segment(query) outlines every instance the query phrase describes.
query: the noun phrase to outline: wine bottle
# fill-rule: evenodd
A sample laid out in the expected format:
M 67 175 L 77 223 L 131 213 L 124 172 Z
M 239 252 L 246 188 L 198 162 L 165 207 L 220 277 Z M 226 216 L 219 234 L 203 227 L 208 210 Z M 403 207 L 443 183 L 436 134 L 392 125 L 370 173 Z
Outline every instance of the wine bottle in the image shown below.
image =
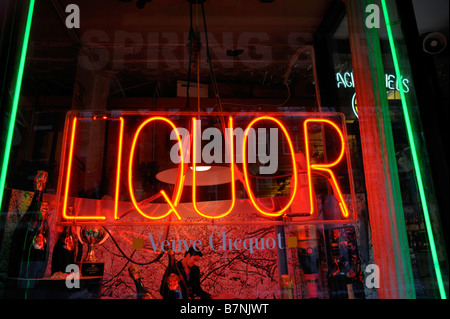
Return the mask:
M 349 299 L 361 299 L 365 298 L 363 279 L 363 274 L 361 270 L 361 262 L 359 257 L 355 230 L 353 226 L 346 226 L 342 227 L 334 227 L 330 229 L 328 233 L 331 240 L 332 254 L 336 271 L 329 273 L 329 281 L 333 285 L 329 285 L 330 289 L 330 293 L 334 298 Z
M 48 224 L 46 220 L 46 215 L 48 212 L 48 203 L 42 201 L 43 197 L 43 193 L 45 188 L 48 176 L 47 172 L 43 171 L 38 171 L 34 181 L 34 193 L 29 207 L 19 221 L 12 235 L 8 273 L 9 277 L 36 278 L 44 277 L 48 256 Z M 43 213 L 40 211 L 43 209 Z
M 284 299 L 292 299 L 294 298 L 293 293 L 293 284 L 292 280 L 290 276 L 286 274 L 283 274 L 281 277 L 280 283 L 281 289 L 281 298 Z
M 186 282 L 179 269 L 176 262 L 173 250 L 169 250 L 169 264 L 163 277 L 160 290 L 163 299 L 189 299 L 188 290 Z
M 59 272 L 66 272 L 67 265 L 75 263 L 76 241 L 75 241 L 71 226 L 65 226 L 63 227 L 59 227 L 58 230 L 59 234 L 58 239 L 53 249 L 52 262 L 52 274 Z M 73 211 L 73 206 L 68 206 L 67 211 L 67 215 L 72 215 Z
M 141 276 L 139 271 L 136 266 L 132 265 L 128 269 L 130 277 L 133 279 L 136 289 L 137 300 L 138 299 L 156 299 L 150 291 L 143 285 Z
M 35 234 L 32 241 L 32 245 L 29 249 L 27 264 L 27 270 L 26 277 L 31 278 L 40 278 L 44 277 L 47 266 L 49 254 L 49 234 L 50 236 L 48 220 L 49 207 L 49 203 L 42 200 L 40 208 L 40 214 L 38 214 L 38 220 L 37 225 L 35 229 Z
M 297 227 L 297 250 L 299 259 L 307 284 L 309 294 L 309 298 L 314 299 L 318 299 L 319 281 L 319 257 L 317 235 L 317 230 L 315 225 L 302 225 Z

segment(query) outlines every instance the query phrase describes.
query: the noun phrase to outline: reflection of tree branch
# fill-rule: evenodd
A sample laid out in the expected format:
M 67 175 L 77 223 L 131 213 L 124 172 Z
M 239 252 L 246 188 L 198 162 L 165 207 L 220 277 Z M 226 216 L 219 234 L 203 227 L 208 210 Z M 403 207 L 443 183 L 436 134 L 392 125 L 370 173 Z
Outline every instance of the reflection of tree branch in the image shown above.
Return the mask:
M 107 284 L 113 280 L 114 279 L 118 277 L 127 266 L 130 263 L 127 259 L 123 267 L 119 270 L 117 274 L 113 276 L 108 280 L 103 282 L 103 284 Z M 134 250 L 131 255 L 130 258 L 132 258 L 136 251 L 137 250 Z M 118 256 L 120 257 L 124 259 L 126 259 L 122 256 Z
M 214 281 L 217 281 L 217 277 L 220 277 L 220 274 L 217 274 L 218 271 L 227 267 L 234 263 L 239 259 L 245 265 L 247 269 L 242 272 L 248 275 L 249 271 L 248 266 L 253 267 L 257 269 L 256 271 L 250 271 L 260 276 L 271 278 L 273 280 L 276 267 L 276 260 L 270 257 L 267 253 L 262 256 L 254 257 L 251 255 L 243 259 L 244 254 L 249 253 L 250 248 L 244 250 L 240 252 L 232 258 L 225 263 L 209 269 L 202 279 L 201 282 L 205 281 L 207 279 Z M 268 226 L 270 227 L 260 228 L 253 231 L 247 231 L 246 236 L 247 238 L 251 238 L 256 237 L 263 238 L 270 234 L 274 232 L 273 226 Z M 219 259 L 223 257 L 223 252 L 213 251 L 213 254 L 220 256 Z M 214 247 L 218 244 L 220 247 L 221 238 L 217 238 L 219 239 L 215 240 Z M 251 249 L 255 249 L 256 244 L 255 241 L 252 245 Z M 216 277 L 212 278 L 212 273 L 216 273 Z M 236 269 L 234 271 L 240 272 L 240 270 Z M 226 232 L 228 236 L 231 233 Z M 214 263 L 215 265 L 218 261 Z
M 266 273 L 268 278 L 273 278 L 274 273 L 276 268 L 276 263 L 277 262 L 272 259 L 264 258 L 260 258 L 256 259 L 250 259 L 248 260 L 248 264 L 257 269 L 261 270 Z
M 100 247 L 96 249 L 100 249 L 100 248 L 105 250 L 110 254 L 117 257 L 123 258 L 123 256 L 114 252 L 105 245 L 101 245 L 103 246 L 98 246 Z
M 227 263 L 214 268 L 205 275 L 201 281 L 202 282 L 208 278 L 211 274 L 222 268 L 226 267 L 232 263 L 234 262 L 234 260 L 238 259 L 241 255 L 245 253 L 246 251 L 244 250 L 234 257 L 229 261 Z
M 208 285 L 210 286 L 208 287 L 213 288 L 217 289 L 217 286 L 219 286 L 219 288 L 223 290 L 224 287 L 223 286 L 217 279 L 217 276 L 216 279 L 211 279 L 213 278 L 208 279 L 213 283 Z
M 115 283 L 108 286 L 104 289 L 103 296 L 110 296 L 116 291 L 117 291 L 120 286 L 124 286 L 128 289 L 133 289 L 132 286 L 121 279 L 119 279 L 114 282 Z M 114 286 L 114 288 L 112 287 Z
M 255 231 L 247 233 L 247 237 L 258 237 L 259 234 L 259 237 L 263 237 L 268 234 L 274 231 L 273 226 L 269 226 L 271 227 L 261 228 L 260 228 Z

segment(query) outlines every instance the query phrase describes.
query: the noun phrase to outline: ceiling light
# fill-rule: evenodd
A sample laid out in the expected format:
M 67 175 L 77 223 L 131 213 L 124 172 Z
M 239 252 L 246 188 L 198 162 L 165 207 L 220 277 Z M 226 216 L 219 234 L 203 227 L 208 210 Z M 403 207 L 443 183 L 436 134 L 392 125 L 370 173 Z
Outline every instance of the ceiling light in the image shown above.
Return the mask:
M 211 166 L 196 166 L 195 171 L 198 172 L 203 171 L 207 171 L 211 169 Z M 191 165 L 190 169 L 192 170 L 194 169 Z
M 229 183 L 232 181 L 231 176 L 230 167 L 223 166 L 196 166 L 196 186 L 208 186 L 219 185 Z M 178 172 L 178 168 L 172 168 L 160 172 L 155 176 L 159 181 L 170 184 L 175 184 L 177 180 Z M 186 171 L 184 182 L 184 186 L 192 186 L 192 180 L 193 170 L 191 166 L 191 169 Z M 202 167 L 204 168 L 209 167 L 205 170 L 201 170 Z M 237 180 L 237 176 L 235 175 L 235 180 Z

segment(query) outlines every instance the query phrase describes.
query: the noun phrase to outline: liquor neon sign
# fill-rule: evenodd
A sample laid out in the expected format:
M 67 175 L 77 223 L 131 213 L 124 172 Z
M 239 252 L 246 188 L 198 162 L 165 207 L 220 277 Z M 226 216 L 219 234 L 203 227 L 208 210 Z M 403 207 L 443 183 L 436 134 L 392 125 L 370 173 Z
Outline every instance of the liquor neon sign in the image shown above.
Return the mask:
M 241 112 L 233 114 L 203 114 L 177 112 L 173 113 L 131 112 L 113 113 L 69 112 L 67 117 L 56 206 L 58 224 L 99 222 L 117 225 L 150 223 L 185 222 L 186 206 L 190 207 L 190 213 L 205 221 L 225 222 L 236 211 L 242 211 L 243 204 L 264 219 L 304 220 L 329 223 L 348 223 L 355 220 L 355 204 L 349 154 L 344 123 L 342 115 L 334 113 L 284 113 L 258 114 Z M 110 161 L 114 161 L 113 172 L 107 179 L 114 184 L 113 196 L 107 209 L 98 209 L 98 199 L 94 209 L 79 208 L 78 213 L 68 216 L 66 211 L 80 186 L 80 170 L 74 171 L 76 161 L 83 162 L 82 155 L 93 148 L 89 146 L 90 141 L 85 136 L 90 127 L 102 122 L 115 127 L 106 139 L 115 141 L 114 152 L 103 155 Z M 170 151 L 171 161 L 176 170 L 176 178 L 170 193 L 167 187 L 159 189 L 151 197 L 144 200 L 137 193 L 136 181 L 139 177 L 135 165 L 142 156 L 142 149 L 156 146 L 155 137 L 167 141 L 169 136 L 164 136 L 169 134 L 172 144 L 154 152 L 164 156 Z M 216 162 L 224 158 L 228 168 L 230 198 L 218 209 L 211 210 L 209 206 L 198 199 L 202 191 L 198 183 L 198 164 L 207 162 L 212 152 Z M 314 181 L 319 176 L 324 177 L 338 208 L 338 218 L 323 220 L 318 219 Z M 281 196 L 273 195 L 263 198 L 258 193 L 257 178 L 282 180 L 289 185 L 290 192 Z M 187 174 L 191 174 L 190 202 L 181 202 Z M 201 121 L 209 122 L 221 117 L 221 130 L 215 127 L 202 130 Z M 338 170 L 342 179 L 342 167 L 345 167 L 346 189 L 345 194 L 338 180 Z M 300 200 L 304 208 L 300 217 L 292 208 L 294 201 L 297 208 Z M 255 154 L 259 156 L 259 176 L 254 176 Z M 240 181 L 246 196 L 237 198 L 237 185 Z M 208 137 L 222 132 L 224 136 L 209 140 L 209 144 L 204 145 Z M 285 174 L 281 178 L 279 170 L 273 170 L 274 164 L 282 166 Z M 136 217 L 132 221 L 125 221 L 122 216 L 132 213 Z M 299 163 L 297 157 L 300 152 L 307 161 Z M 328 154 L 317 157 L 317 148 Z M 153 128 L 153 140 L 149 142 L 148 135 Z M 263 203 L 270 199 L 271 207 Z M 180 123 L 187 125 L 190 129 L 184 129 Z M 158 210 L 148 208 L 158 206 Z M 269 131 L 270 139 L 266 139 Z M 129 197 L 124 202 L 123 197 Z

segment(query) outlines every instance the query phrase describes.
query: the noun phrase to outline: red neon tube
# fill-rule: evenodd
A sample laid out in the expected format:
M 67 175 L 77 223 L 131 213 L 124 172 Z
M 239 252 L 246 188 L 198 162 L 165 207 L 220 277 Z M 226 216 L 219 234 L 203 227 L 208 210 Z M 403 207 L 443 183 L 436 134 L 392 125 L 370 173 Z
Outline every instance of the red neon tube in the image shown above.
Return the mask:
M 307 119 L 304 123 L 304 133 L 306 153 L 308 179 L 310 199 L 311 210 L 310 214 L 313 215 L 313 205 L 314 201 L 312 187 L 312 170 L 316 170 L 328 173 L 330 177 L 329 181 L 333 189 L 333 191 L 343 216 L 348 217 L 349 213 L 348 209 L 343 198 L 342 193 L 336 179 L 334 174 L 330 168 L 336 166 L 342 159 L 344 154 L 345 148 L 345 142 L 343 134 L 337 125 L 331 121 L 326 119 Z M 335 130 L 338 134 L 341 142 L 341 149 L 340 153 L 338 157 L 335 161 L 331 163 L 315 164 L 311 164 L 309 148 L 308 133 L 308 123 L 321 123 L 331 125 Z
M 137 211 L 143 216 L 149 219 L 155 219 L 153 220 L 161 219 L 169 215 L 173 211 L 179 220 L 181 220 L 180 216 L 176 209 L 181 197 L 182 191 L 184 185 L 183 181 L 185 173 L 184 157 L 183 152 L 181 137 L 176 127 L 173 122 L 168 119 L 164 117 L 159 116 L 155 116 L 148 119 L 141 124 L 137 130 L 134 136 L 130 152 L 128 172 L 128 183 L 130 196 L 133 204 Z M 177 178 L 176 186 L 174 190 L 175 197 L 173 203 L 165 192 L 161 190 L 160 192 L 163 196 L 171 208 L 164 214 L 160 216 L 150 216 L 146 214 L 139 208 L 138 204 L 134 195 L 132 178 L 133 166 L 133 161 L 134 153 L 138 137 L 140 133 L 144 126 L 151 122 L 158 120 L 165 122 L 170 125 L 177 135 L 177 139 L 180 147 L 180 153 L 179 174 L 182 178 Z
M 243 167 L 245 183 L 246 189 L 250 199 L 255 208 L 262 214 L 268 216 L 274 217 L 282 215 L 290 206 L 294 199 L 297 188 L 297 167 L 296 165 L 294 148 L 290 137 L 288 132 L 284 126 L 280 121 L 273 117 L 266 116 L 262 116 L 254 119 L 247 127 L 244 133 L 243 150 L 242 149 L 243 159 Z M 248 171 L 246 162 L 247 160 L 247 144 L 248 134 L 251 127 L 257 122 L 263 120 L 267 120 L 275 122 L 282 130 L 287 140 L 289 147 L 291 156 L 293 172 L 292 176 L 294 181 L 293 190 L 290 195 L 290 200 L 283 208 L 276 212 L 269 212 L 264 210 L 257 205 L 256 199 L 252 191 L 248 175 Z
M 231 191 L 232 201 L 230 207 L 227 211 L 220 215 L 214 216 L 207 215 L 203 213 L 199 210 L 197 206 L 196 193 L 196 161 L 197 139 L 196 118 L 192 118 L 193 124 L 193 159 L 192 193 L 192 201 L 194 210 L 200 215 L 206 218 L 215 219 L 223 218 L 229 214 L 233 209 L 235 205 L 235 187 L 234 152 L 234 141 L 232 132 L 233 128 L 233 121 L 231 117 L 229 117 L 229 129 L 231 129 L 231 134 L 228 134 L 230 139 L 229 140 L 231 161 L 230 165 L 231 175 Z
M 62 214 L 64 219 L 71 220 L 76 220 L 97 219 L 103 220 L 107 218 L 104 216 L 70 216 L 66 214 L 67 209 L 67 205 L 68 199 L 69 189 L 71 174 L 72 163 L 73 153 L 77 123 L 77 119 L 78 118 L 74 117 L 72 125 L 71 135 L 69 147 L 69 152 L 67 168 L 67 173 L 64 193 L 63 202 L 63 209 Z
M 120 180 L 121 167 L 122 157 L 123 140 L 124 124 L 124 119 L 121 117 L 119 118 L 120 122 L 120 130 L 119 135 L 118 150 L 117 171 L 116 179 L 115 192 L 114 214 L 114 218 L 118 220 L 118 206 L 119 202 Z

